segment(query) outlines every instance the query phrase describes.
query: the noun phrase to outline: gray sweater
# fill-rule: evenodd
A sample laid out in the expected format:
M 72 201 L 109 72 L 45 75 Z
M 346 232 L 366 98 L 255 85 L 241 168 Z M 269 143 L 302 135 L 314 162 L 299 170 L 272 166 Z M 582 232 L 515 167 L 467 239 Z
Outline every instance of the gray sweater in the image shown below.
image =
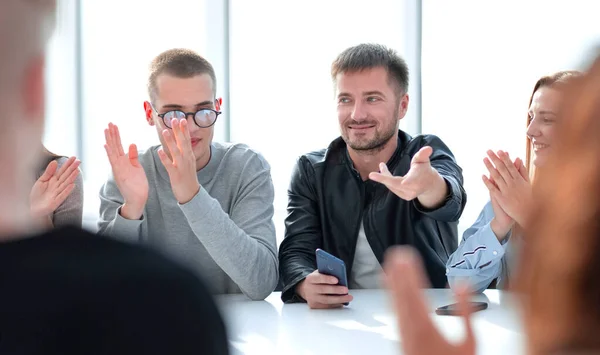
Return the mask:
M 82 173 L 80 172 L 74 183 L 75 187 L 73 190 L 65 200 L 54 212 L 51 217 L 53 226 L 57 228 L 67 226 L 75 226 L 80 227 L 82 226 L 83 206 L 83 182 Z M 58 166 L 57 171 L 61 168 L 68 159 L 69 158 L 61 157 L 57 159 Z M 36 180 L 40 178 L 46 170 L 46 165 L 39 171 L 38 171 L 35 177 Z
M 127 220 L 118 213 L 123 199 L 112 176 L 100 190 L 101 203 L 100 210 L 99 233 L 110 235 L 121 239 L 149 244 L 193 269 L 202 277 L 215 294 L 242 293 L 255 300 L 262 300 L 273 291 L 278 281 L 278 265 L 275 228 L 272 220 L 274 192 L 269 165 L 262 156 L 245 145 L 212 143 L 210 162 L 197 173 L 201 187 L 197 195 L 186 204 L 180 205 L 173 195 L 168 174 L 156 153 L 161 146 L 154 146 L 139 155 L 139 160 L 145 171 L 149 184 L 149 196 L 141 220 Z

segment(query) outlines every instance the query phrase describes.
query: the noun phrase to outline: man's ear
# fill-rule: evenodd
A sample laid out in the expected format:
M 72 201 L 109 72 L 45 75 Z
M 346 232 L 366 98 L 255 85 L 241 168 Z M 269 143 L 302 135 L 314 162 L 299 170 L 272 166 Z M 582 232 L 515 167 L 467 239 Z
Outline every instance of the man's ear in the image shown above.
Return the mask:
M 147 123 L 151 126 L 154 126 L 154 122 L 153 113 L 154 109 L 153 109 L 151 104 L 147 101 L 145 101 L 144 104 L 144 109 Z
M 217 111 L 221 111 L 222 102 L 222 98 L 217 98 L 215 101 L 215 107 Z
M 398 111 L 399 115 L 398 120 L 399 120 L 405 117 L 406 113 L 407 113 L 409 101 L 409 97 L 408 93 L 402 96 L 401 100 L 399 100 L 399 106 Z

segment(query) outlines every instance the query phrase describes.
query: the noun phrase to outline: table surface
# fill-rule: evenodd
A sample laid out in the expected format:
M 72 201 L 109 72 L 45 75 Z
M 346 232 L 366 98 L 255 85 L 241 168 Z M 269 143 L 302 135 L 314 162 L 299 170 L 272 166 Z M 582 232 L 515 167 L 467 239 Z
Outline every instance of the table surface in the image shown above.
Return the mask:
M 388 294 L 383 290 L 350 290 L 354 298 L 350 305 L 342 309 L 324 310 L 311 310 L 305 303 L 283 304 L 279 292 L 272 293 L 265 301 L 252 301 L 242 295 L 221 295 L 217 299 L 227 325 L 232 354 L 380 354 L 401 354 L 400 341 Z M 524 353 L 524 341 L 514 296 L 507 292 L 496 290 L 487 290 L 482 294 L 473 296 L 473 301 L 484 301 L 489 304 L 488 309 L 473 314 L 472 322 L 477 340 L 477 354 L 505 354 L 518 355 Z M 431 317 L 442 333 L 451 341 L 459 341 L 464 335 L 463 323 L 459 317 L 435 315 L 434 309 L 455 302 L 450 289 L 428 289 L 423 291 L 430 305 Z

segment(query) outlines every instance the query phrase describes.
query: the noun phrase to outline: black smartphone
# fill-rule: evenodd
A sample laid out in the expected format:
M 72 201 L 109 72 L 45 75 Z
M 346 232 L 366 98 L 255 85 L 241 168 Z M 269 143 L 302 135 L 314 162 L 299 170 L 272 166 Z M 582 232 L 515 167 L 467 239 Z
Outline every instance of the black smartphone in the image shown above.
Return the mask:
M 328 253 L 321 249 L 317 249 L 316 252 L 317 268 L 319 273 L 327 275 L 335 276 L 338 280 L 338 285 L 348 287 L 346 268 L 344 261 Z M 344 303 L 344 305 L 348 305 L 348 303 Z
M 460 308 L 458 303 L 454 303 L 449 305 L 443 306 L 436 309 L 436 315 L 460 315 Z M 485 302 L 467 302 L 471 313 L 487 309 L 489 304 Z

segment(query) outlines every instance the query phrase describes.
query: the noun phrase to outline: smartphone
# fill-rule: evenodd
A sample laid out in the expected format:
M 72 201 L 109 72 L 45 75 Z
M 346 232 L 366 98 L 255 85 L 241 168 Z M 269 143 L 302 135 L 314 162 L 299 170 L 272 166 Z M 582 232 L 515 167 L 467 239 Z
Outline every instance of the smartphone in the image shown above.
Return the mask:
M 460 308 L 458 303 L 454 303 L 449 305 L 443 306 L 436 309 L 436 315 L 460 315 Z M 467 302 L 471 313 L 487 309 L 489 305 L 485 302 Z
M 317 267 L 319 273 L 334 276 L 338 279 L 338 285 L 348 287 L 346 268 L 344 261 L 332 255 L 321 249 L 316 249 L 316 253 Z M 348 303 L 344 303 L 344 305 L 348 305 Z

